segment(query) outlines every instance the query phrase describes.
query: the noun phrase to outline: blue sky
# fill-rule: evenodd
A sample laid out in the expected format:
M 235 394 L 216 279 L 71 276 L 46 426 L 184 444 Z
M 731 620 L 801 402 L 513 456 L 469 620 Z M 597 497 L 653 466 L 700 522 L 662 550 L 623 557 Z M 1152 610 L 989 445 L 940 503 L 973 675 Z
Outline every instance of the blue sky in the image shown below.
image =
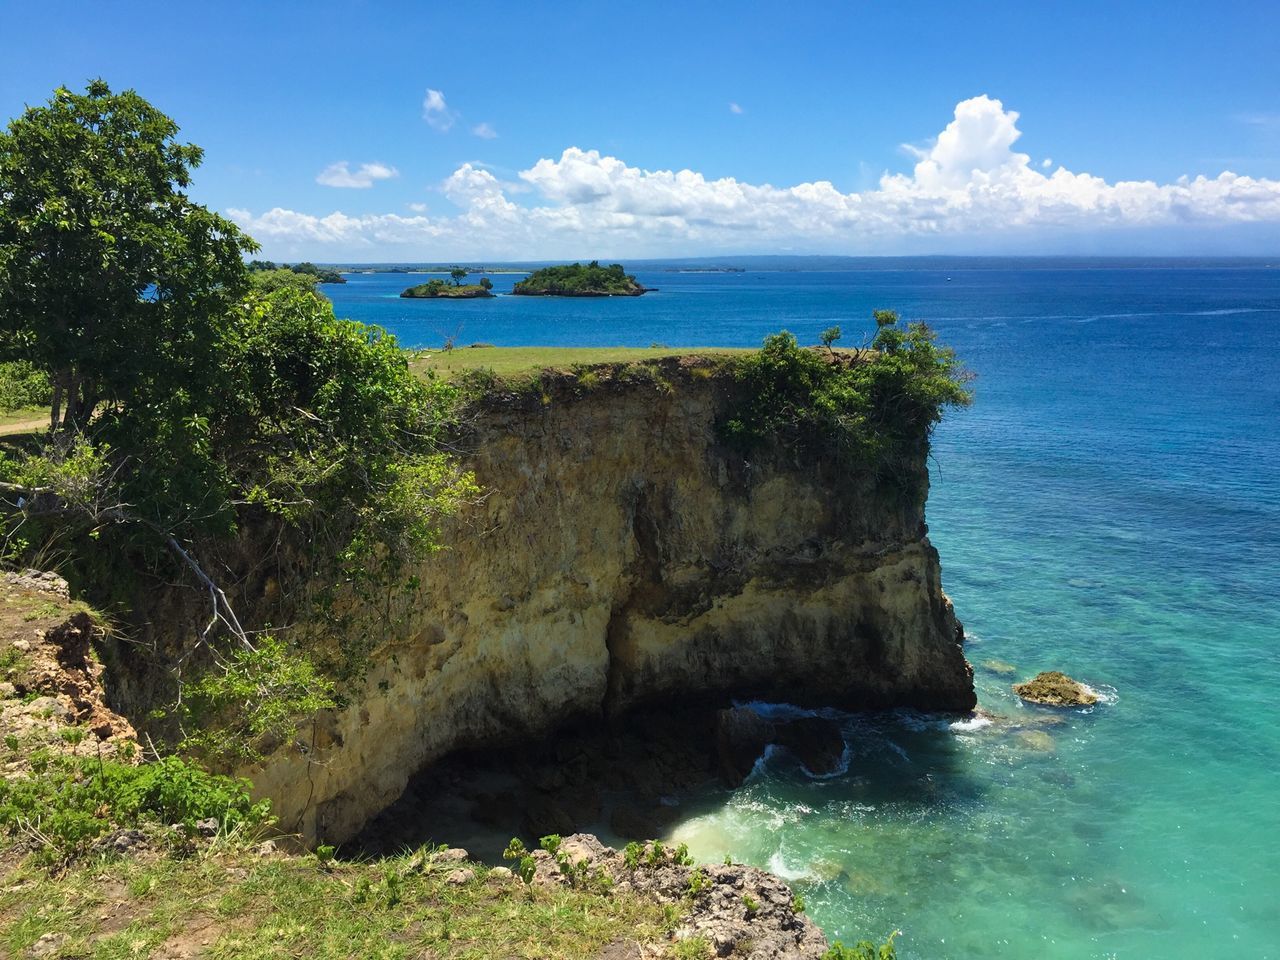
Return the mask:
M 1280 253 L 1280 3 L 1251 3 L 702 3 L 143 3 L 5 3 L 0 48 L 0 117 L 46 99 L 54 87 L 102 76 L 115 88 L 133 87 L 175 118 L 207 155 L 193 192 L 200 201 L 232 215 L 263 242 L 267 256 L 341 260 L 693 255 L 730 252 L 913 253 L 951 252 Z

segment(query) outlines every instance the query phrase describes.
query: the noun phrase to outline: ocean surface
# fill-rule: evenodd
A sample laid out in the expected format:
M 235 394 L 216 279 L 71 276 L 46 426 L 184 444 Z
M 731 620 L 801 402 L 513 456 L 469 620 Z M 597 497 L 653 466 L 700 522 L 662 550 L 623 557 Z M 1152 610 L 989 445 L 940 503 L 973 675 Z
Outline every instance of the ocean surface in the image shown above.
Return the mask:
M 1019 704 L 1008 684 L 1043 669 L 1062 669 L 1103 691 L 1105 702 L 1037 729 L 908 713 L 842 718 L 850 750 L 846 773 L 812 779 L 782 752 L 772 754 L 741 789 L 695 798 L 672 833 L 703 860 L 741 860 L 774 870 L 791 881 L 829 937 L 850 940 L 901 930 L 899 956 L 916 960 L 989 957 L 1154 960 L 1280 958 L 1280 373 L 1280 269 L 1258 265 L 987 261 L 860 262 L 856 269 L 826 272 L 636 273 L 659 291 L 634 300 L 401 301 L 396 295 L 421 276 L 352 274 L 347 285 L 324 287 L 342 316 L 385 325 L 407 345 L 436 346 L 447 336 L 502 345 L 753 345 L 783 327 L 811 344 L 822 329 L 838 323 L 850 345 L 872 331 L 871 310 L 884 307 L 930 323 L 978 375 L 974 407 L 950 415 L 936 432 L 928 517 L 946 588 L 967 628 L 981 707 L 1021 722 L 1051 713 Z M 1013 678 L 983 666 L 993 660 L 1016 666 Z M 500 293 L 517 277 L 494 275 Z

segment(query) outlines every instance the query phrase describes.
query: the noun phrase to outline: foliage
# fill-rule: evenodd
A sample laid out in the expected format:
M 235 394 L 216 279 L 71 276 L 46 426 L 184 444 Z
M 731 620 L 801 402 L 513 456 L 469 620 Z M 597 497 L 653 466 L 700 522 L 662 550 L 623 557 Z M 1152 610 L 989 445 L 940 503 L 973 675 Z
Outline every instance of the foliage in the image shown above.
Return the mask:
M 838 325 L 825 329 L 820 335 L 820 340 L 821 344 L 831 350 L 834 344 L 842 338 L 842 333 L 841 329 Z
M 689 877 L 688 884 L 688 891 L 691 896 L 696 896 L 705 889 L 711 886 L 711 881 L 705 872 L 700 868 L 692 871 Z
M 0 360 L 26 360 L 50 376 L 52 421 L 66 428 L 85 427 L 102 406 L 159 404 L 172 393 L 199 389 L 218 377 L 220 347 L 228 313 L 245 289 L 243 255 L 255 245 L 231 223 L 190 200 L 184 191 L 202 158 L 201 148 L 176 141 L 177 125 L 131 90 L 115 95 L 102 80 L 94 80 L 83 95 L 59 88 L 47 105 L 29 108 L 0 135 Z
M 536 862 L 525 847 L 522 841 L 517 838 L 512 838 L 503 853 L 503 858 L 516 863 L 515 871 L 527 885 L 532 883 L 536 866 Z
M 878 947 L 870 941 L 860 941 L 851 948 L 838 941 L 830 947 L 821 960 L 895 960 L 896 954 L 894 942 L 899 932 L 895 931 L 886 942 Z
M 284 268 L 250 270 L 249 279 L 252 288 L 260 293 L 269 294 L 282 289 L 288 289 L 306 292 L 314 291 L 317 282 L 314 276 Z
M 733 360 L 739 401 L 719 426 L 724 439 L 748 453 L 773 440 L 800 445 L 814 452 L 830 455 L 847 468 L 868 470 L 877 480 L 904 483 L 914 475 L 909 464 L 926 452 L 929 435 L 946 407 L 967 405 L 971 400 L 966 375 L 950 349 L 937 346 L 934 333 L 924 323 L 911 323 L 903 330 L 892 313 L 889 322 L 881 322 L 871 353 L 857 357 L 827 356 L 798 347 L 795 337 L 785 331 L 767 338 L 761 351 Z
M 189 708 L 227 726 L 228 744 L 194 738 L 192 746 L 204 753 L 252 751 L 253 744 L 286 737 L 296 715 L 331 701 L 311 662 L 335 676 L 357 670 L 368 636 L 335 629 L 349 644 L 305 657 L 275 644 L 255 647 L 208 569 L 230 579 L 244 567 L 229 559 L 231 537 L 245 526 L 309 554 L 293 587 L 304 586 L 322 614 L 333 609 L 333 591 L 341 587 L 365 599 L 395 583 L 404 564 L 438 548 L 440 524 L 478 489 L 441 446 L 457 395 L 455 387 L 414 375 L 395 339 L 377 328 L 340 320 L 313 287 L 326 271 L 306 263 L 281 272 L 268 262 L 242 262 L 253 242 L 183 193 L 202 151 L 176 142 L 177 125 L 133 92 L 115 94 L 97 80 L 82 97 L 60 89 L 48 106 L 29 110 L 0 136 L 0 360 L 20 360 L 52 379 L 55 429 L 0 456 L 0 475 L 8 524 L 5 557 L 14 560 L 17 547 L 39 552 L 61 537 L 80 575 L 96 571 L 99 584 L 116 582 L 118 571 L 147 570 L 170 579 L 179 564 L 212 599 L 216 618 L 248 660 L 226 659 L 212 642 L 204 660 L 226 676 L 200 680 Z M 189 647 L 218 639 L 210 625 Z M 267 700 L 248 709 L 250 688 Z M 307 593 L 289 594 L 296 610 Z
M 208 671 L 196 681 L 185 686 L 180 709 L 183 729 L 187 731 L 182 748 L 204 758 L 224 763 L 260 760 L 264 748 L 295 736 L 299 720 L 335 705 L 333 681 L 320 674 L 303 651 L 294 651 L 272 636 L 258 638 L 254 650 L 237 650 L 223 667 Z
M 247 265 L 251 275 L 257 272 L 287 271 L 305 277 L 312 278 L 310 283 L 337 284 L 346 283 L 345 278 L 335 269 L 317 266 L 309 262 L 304 262 L 291 265 L 285 264 L 276 264 L 272 261 L 252 260 Z
M 466 268 L 455 266 L 449 272 L 455 286 L 462 286 L 462 281 L 468 276 L 469 272 Z
M 493 284 L 483 277 L 481 283 L 462 285 L 459 281 L 451 284 L 440 278 L 434 278 L 426 282 L 406 289 L 400 294 L 401 298 L 450 298 L 454 299 L 485 298 L 493 296 L 490 292 Z
M 166 826 L 177 822 L 190 827 L 200 820 L 215 818 L 222 829 L 266 824 L 270 805 L 251 802 L 248 782 L 211 774 L 172 755 L 154 763 L 133 766 L 115 761 L 38 752 L 30 758 L 34 776 L 0 781 L 0 826 L 12 836 L 25 833 L 45 841 L 47 856 L 83 854 L 91 842 L 114 827 L 135 827 L 151 824 Z
M 580 263 L 542 268 L 514 285 L 513 292 L 517 294 L 582 296 L 587 295 L 632 295 L 643 292 L 644 288 L 640 286 L 633 275 L 628 275 L 619 263 L 603 268 L 596 260 L 584 265 Z
M 679 960 L 701 960 L 713 954 L 711 944 L 703 937 L 691 937 L 677 942 L 673 949 L 673 956 Z
M 15 361 L 0 362 L 0 412 L 4 412 L 33 407 L 48 406 L 52 397 L 52 389 L 48 373 L 26 359 Z

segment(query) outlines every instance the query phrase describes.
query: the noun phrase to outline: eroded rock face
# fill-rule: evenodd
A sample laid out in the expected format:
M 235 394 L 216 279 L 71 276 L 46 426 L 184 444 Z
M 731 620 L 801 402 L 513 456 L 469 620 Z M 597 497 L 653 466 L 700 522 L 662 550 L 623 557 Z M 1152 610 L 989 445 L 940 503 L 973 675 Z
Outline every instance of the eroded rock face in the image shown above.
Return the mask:
M 1039 674 L 1031 680 L 1013 685 L 1013 691 L 1024 700 L 1035 703 L 1054 706 L 1079 706 L 1092 705 L 1098 701 L 1097 695 L 1087 686 L 1058 671 L 1047 671 Z
M 275 804 L 283 828 L 341 842 L 399 795 L 414 771 L 458 749 L 532 740 L 581 718 L 620 717 L 639 705 L 689 700 L 724 706 L 732 698 L 851 708 L 914 707 L 965 712 L 975 705 L 971 671 L 961 652 L 959 626 L 941 586 L 938 556 L 924 533 L 926 474 L 923 450 L 906 494 L 794 449 L 763 450 L 749 461 L 720 443 L 715 425 L 732 404 L 727 385 L 686 358 L 666 362 L 656 380 L 601 376 L 595 389 L 584 390 L 573 375 L 543 375 L 541 396 L 497 396 L 482 413 L 464 447 L 486 497 L 443 535 L 447 547 L 416 570 L 421 586 L 376 611 L 391 627 L 350 707 L 326 717 L 261 767 L 244 771 Z M 193 602 L 192 623 L 204 614 Z

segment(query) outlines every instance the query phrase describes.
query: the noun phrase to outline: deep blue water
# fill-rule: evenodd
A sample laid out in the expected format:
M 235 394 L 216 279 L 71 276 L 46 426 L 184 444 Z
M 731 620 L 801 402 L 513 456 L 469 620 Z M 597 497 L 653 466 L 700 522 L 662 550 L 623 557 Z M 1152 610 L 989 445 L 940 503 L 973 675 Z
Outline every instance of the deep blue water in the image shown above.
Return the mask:
M 1106 692 L 1108 702 L 1041 729 L 949 722 L 912 714 L 845 719 L 852 758 L 845 776 L 814 781 L 778 754 L 736 793 L 706 796 L 673 831 L 704 859 L 734 858 L 773 868 L 791 878 L 828 934 L 845 939 L 902 929 L 900 956 L 911 958 L 1275 958 L 1280 956 L 1280 380 L 1280 269 L 1254 267 L 1079 268 L 987 262 L 983 265 L 820 273 L 638 274 L 660 291 L 635 300 L 400 301 L 395 294 L 421 277 L 353 275 L 344 287 L 327 287 L 340 315 L 385 325 L 409 345 L 437 345 L 445 335 L 503 345 L 753 345 L 782 327 L 809 343 L 833 323 L 844 327 L 846 344 L 869 332 L 872 308 L 890 308 L 930 323 L 978 375 L 974 408 L 948 416 L 936 434 L 928 517 L 948 590 L 967 626 L 982 706 L 1020 722 L 1046 713 L 1020 704 L 986 661 L 1013 663 L 1019 680 L 1041 669 L 1061 668 Z M 499 292 L 516 278 L 496 276 Z

